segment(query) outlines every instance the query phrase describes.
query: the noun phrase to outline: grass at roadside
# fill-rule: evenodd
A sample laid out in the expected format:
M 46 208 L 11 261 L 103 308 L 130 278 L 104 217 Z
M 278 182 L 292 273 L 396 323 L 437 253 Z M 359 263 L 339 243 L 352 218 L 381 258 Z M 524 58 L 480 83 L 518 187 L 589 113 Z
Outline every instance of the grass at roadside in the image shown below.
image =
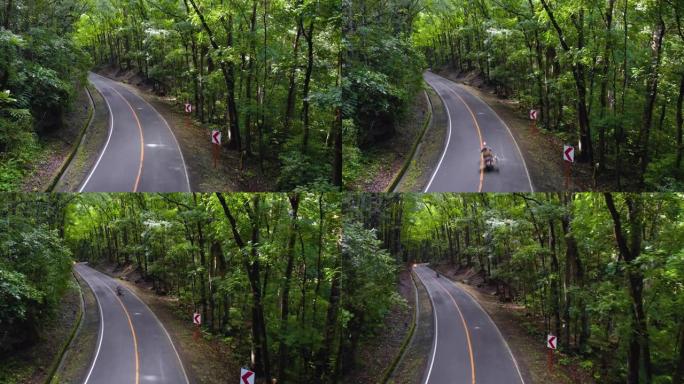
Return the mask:
M 401 168 L 410 151 L 415 139 L 420 133 L 424 126 L 425 119 L 429 109 L 429 105 L 422 90 L 416 94 L 403 120 L 397 126 L 393 137 L 364 150 L 358 158 L 354 160 L 357 164 L 353 167 L 355 170 L 353 180 L 345 180 L 347 187 L 354 190 L 382 192 L 387 188 Z M 346 156 L 345 162 L 349 160 Z
M 409 271 L 404 270 L 400 274 L 397 291 L 406 302 L 406 305 L 396 305 L 386 317 L 384 325 L 373 337 L 362 342 L 359 348 L 357 361 L 354 369 L 343 378 L 342 383 L 357 384 L 373 384 L 380 383 L 385 371 L 400 352 L 403 343 L 409 331 L 413 314 L 415 310 L 415 294 Z
M 88 88 L 93 98 L 94 112 L 90 126 L 86 132 L 78 149 L 71 162 L 67 167 L 64 173 L 56 185 L 54 190 L 63 192 L 72 191 L 77 191 L 81 184 L 86 178 L 88 173 L 94 165 L 101 151 L 108 136 L 109 130 L 109 112 L 105 102 L 102 96 L 92 84 L 88 84 Z
M 447 128 L 448 124 L 447 116 L 441 99 L 432 88 L 428 88 L 427 92 L 432 108 L 432 118 L 423 138 L 417 149 L 405 174 L 396 187 L 396 192 L 420 192 L 424 190 L 438 162 L 444 147 Z
M 425 288 L 418 277 L 414 273 L 414 278 L 416 285 L 418 296 L 418 316 L 416 320 L 416 328 L 411 341 L 405 350 L 404 354 L 387 382 L 393 384 L 413 384 L 420 383 L 429 360 L 432 346 L 434 330 L 433 327 L 432 305 L 427 292 Z
M 99 311 L 96 299 L 89 286 L 79 276 L 77 279 L 83 293 L 84 307 L 84 314 L 80 327 L 69 348 L 66 352 L 63 358 L 62 363 L 57 370 L 50 384 L 79 384 L 83 382 L 91 363 L 98 339 L 99 329 Z
M 78 142 L 81 131 L 88 120 L 90 109 L 90 99 L 84 87 L 77 87 L 78 91 L 69 111 L 64 116 L 62 127 L 52 132 L 41 135 L 37 140 L 35 147 L 26 148 L 22 156 L 27 159 L 27 163 L 22 167 L 16 170 L 16 180 L 19 185 L 11 189 L 19 189 L 24 192 L 41 192 L 47 189 Z

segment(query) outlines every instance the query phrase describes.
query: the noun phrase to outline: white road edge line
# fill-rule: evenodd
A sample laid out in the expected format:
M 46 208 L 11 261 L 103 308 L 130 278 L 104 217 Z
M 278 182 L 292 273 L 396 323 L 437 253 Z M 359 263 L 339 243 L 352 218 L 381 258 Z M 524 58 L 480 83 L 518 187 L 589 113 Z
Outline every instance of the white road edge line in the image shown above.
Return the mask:
M 436 307 L 433 300 L 432 295 L 427 287 L 426 283 L 420 275 L 418 275 L 427 292 L 433 309 L 433 313 L 435 328 L 434 342 L 433 351 L 432 351 L 430 364 L 426 378 L 424 384 L 428 384 L 431 374 L 433 367 L 436 354 L 437 345 L 438 339 L 438 320 L 436 312 Z
M 91 364 L 91 366 L 84 382 L 84 384 L 87 384 L 91 376 L 93 370 L 98 359 L 101 348 L 103 338 L 104 328 L 104 319 L 101 305 L 99 300 L 95 292 L 94 288 L 86 278 L 81 273 L 77 271 L 77 272 L 89 286 L 95 298 L 98 305 L 100 316 L 100 332 L 98 340 L 98 344 L 95 356 Z
M 454 82 L 448 79 L 445 79 L 453 83 L 458 87 L 473 96 L 488 108 L 497 118 L 504 126 L 512 139 L 515 145 L 520 157 L 522 160 L 530 188 L 530 192 L 534 192 L 534 188 L 532 183 L 526 163 L 525 159 L 520 149 L 518 144 L 509 127 L 505 122 L 486 102 L 467 90 L 465 87 L 460 86 L 460 84 Z
M 191 192 L 191 190 L 188 173 L 187 172 L 187 168 L 182 151 L 180 148 L 178 141 L 165 118 L 148 102 L 144 98 L 133 92 L 129 90 L 129 92 L 141 100 L 151 108 L 161 119 L 165 124 L 171 135 L 175 143 L 180 154 L 183 165 L 183 171 L 185 176 L 187 187 L 188 188 L 187 192 Z M 98 74 L 95 74 L 107 80 L 115 82 L 114 80 L 105 77 Z
M 107 140 L 104 147 L 103 147 L 97 160 L 91 171 L 82 185 L 78 192 L 83 192 L 83 190 L 91 178 L 98 166 L 103 156 L 107 149 L 111 139 L 113 131 L 113 126 L 114 122 L 113 115 L 110 105 L 107 99 L 97 86 L 93 84 L 98 91 L 101 95 L 105 102 L 109 111 L 110 119 L 109 131 Z M 100 76 L 92 72 L 90 72 L 98 76 Z
M 451 134 L 452 130 L 451 118 L 448 106 L 439 92 L 435 87 L 426 80 L 425 80 L 428 85 L 435 90 L 435 92 L 441 100 L 446 110 L 449 122 L 448 126 L 448 130 L 447 141 L 445 145 L 441 156 L 437 166 L 434 171 L 424 191 L 427 193 L 430 187 L 432 182 L 441 166 L 443 160 L 445 156 L 450 143 Z
M 507 342 L 499 329 L 496 325 L 491 318 L 489 314 L 481 305 L 474 296 L 470 294 L 467 290 L 459 288 L 455 282 L 450 279 L 448 279 L 455 287 L 461 291 L 466 293 L 475 303 L 486 316 L 489 321 L 496 330 L 499 337 L 503 342 L 511 357 L 514 363 L 515 367 L 520 379 L 521 383 L 526 384 L 523 378 L 516 359 L 511 350 Z

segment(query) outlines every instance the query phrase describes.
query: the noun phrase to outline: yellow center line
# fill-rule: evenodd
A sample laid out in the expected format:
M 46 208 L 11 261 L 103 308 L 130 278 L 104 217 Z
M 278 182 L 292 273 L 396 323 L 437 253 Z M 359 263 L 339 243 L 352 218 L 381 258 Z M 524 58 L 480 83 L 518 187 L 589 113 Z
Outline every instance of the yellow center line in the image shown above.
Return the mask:
M 137 114 L 132 106 L 126 98 L 113 87 L 110 87 L 113 91 L 119 95 L 129 107 L 133 114 L 138 126 L 140 135 L 140 144 L 141 142 L 140 151 L 140 162 L 138 172 L 134 186 L 133 192 L 137 192 L 142 172 L 144 157 L 144 141 L 142 127 Z
M 480 127 L 476 118 L 473 112 L 469 106 L 463 98 L 456 92 L 450 87 L 446 87 L 458 97 L 465 106 L 469 112 L 475 124 L 479 140 L 480 148 L 482 148 L 483 142 L 481 131 Z M 482 192 L 484 173 L 484 168 L 483 159 L 480 155 L 480 174 L 478 192 Z
M 140 378 L 139 369 L 139 355 L 137 341 L 136 333 L 130 315 L 125 306 L 123 302 L 113 290 L 109 286 L 105 284 L 108 290 L 109 289 L 120 304 L 125 313 L 128 320 L 129 326 L 132 334 L 134 346 L 135 360 L 135 384 L 139 384 L 139 376 Z
M 462 321 L 463 326 L 466 334 L 466 339 L 469 353 L 470 357 L 471 373 L 472 379 L 472 384 L 476 384 L 476 377 L 475 370 L 474 357 L 471 340 L 469 332 L 467 323 L 455 299 L 439 280 L 436 281 L 442 289 L 448 294 L 456 308 Z

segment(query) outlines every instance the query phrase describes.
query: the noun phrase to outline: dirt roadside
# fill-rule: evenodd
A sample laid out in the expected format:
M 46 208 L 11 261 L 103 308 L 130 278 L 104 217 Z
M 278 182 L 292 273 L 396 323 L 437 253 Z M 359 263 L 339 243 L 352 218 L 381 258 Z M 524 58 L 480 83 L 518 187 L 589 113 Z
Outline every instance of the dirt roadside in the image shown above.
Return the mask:
M 41 150 L 30 170 L 21 182 L 20 188 L 22 192 L 42 192 L 46 190 L 58 173 L 75 146 L 77 146 L 81 131 L 87 122 L 91 108 L 91 102 L 85 87 L 77 86 L 78 91 L 69 111 L 65 113 L 61 128 L 40 137 L 39 141 Z

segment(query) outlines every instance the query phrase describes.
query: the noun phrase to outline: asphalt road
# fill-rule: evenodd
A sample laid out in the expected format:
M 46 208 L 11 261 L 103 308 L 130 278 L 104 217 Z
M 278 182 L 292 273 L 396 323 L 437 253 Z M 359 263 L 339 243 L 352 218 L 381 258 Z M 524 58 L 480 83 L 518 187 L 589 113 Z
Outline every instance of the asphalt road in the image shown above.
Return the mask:
M 447 136 L 445 140 L 445 146 L 439 161 L 426 187 L 425 192 L 530 192 L 534 189 L 522 155 L 509 129 L 500 117 L 483 101 L 456 83 L 430 72 L 424 72 L 424 79 L 438 94 L 443 101 L 448 119 Z M 484 141 L 493 150 L 498 158 L 498 170 L 482 171 L 480 164 L 480 150 Z
M 181 150 L 167 122 L 149 103 L 120 83 L 93 73 L 89 73 L 89 79 L 103 96 L 109 110 L 110 117 L 108 138 L 95 164 L 81 185 L 79 192 L 190 192 L 190 186 L 187 171 Z
M 122 296 L 117 296 L 115 292 L 117 281 L 81 263 L 75 266 L 75 271 L 80 274 L 91 288 L 96 296 L 100 313 L 100 332 L 95 353 L 84 384 L 138 384 L 143 383 L 188 384 L 189 382 L 181 361 L 167 332 L 161 323 L 146 305 L 131 292 L 123 288 L 124 292 Z
M 436 277 L 436 272 L 424 265 L 417 265 L 414 269 L 426 288 L 433 304 L 435 335 L 433 342 L 433 347 L 423 379 L 423 384 L 441 384 L 445 383 L 460 384 L 525 384 L 516 362 L 506 342 L 497 328 L 488 315 L 470 295 L 459 288 L 446 277 Z

